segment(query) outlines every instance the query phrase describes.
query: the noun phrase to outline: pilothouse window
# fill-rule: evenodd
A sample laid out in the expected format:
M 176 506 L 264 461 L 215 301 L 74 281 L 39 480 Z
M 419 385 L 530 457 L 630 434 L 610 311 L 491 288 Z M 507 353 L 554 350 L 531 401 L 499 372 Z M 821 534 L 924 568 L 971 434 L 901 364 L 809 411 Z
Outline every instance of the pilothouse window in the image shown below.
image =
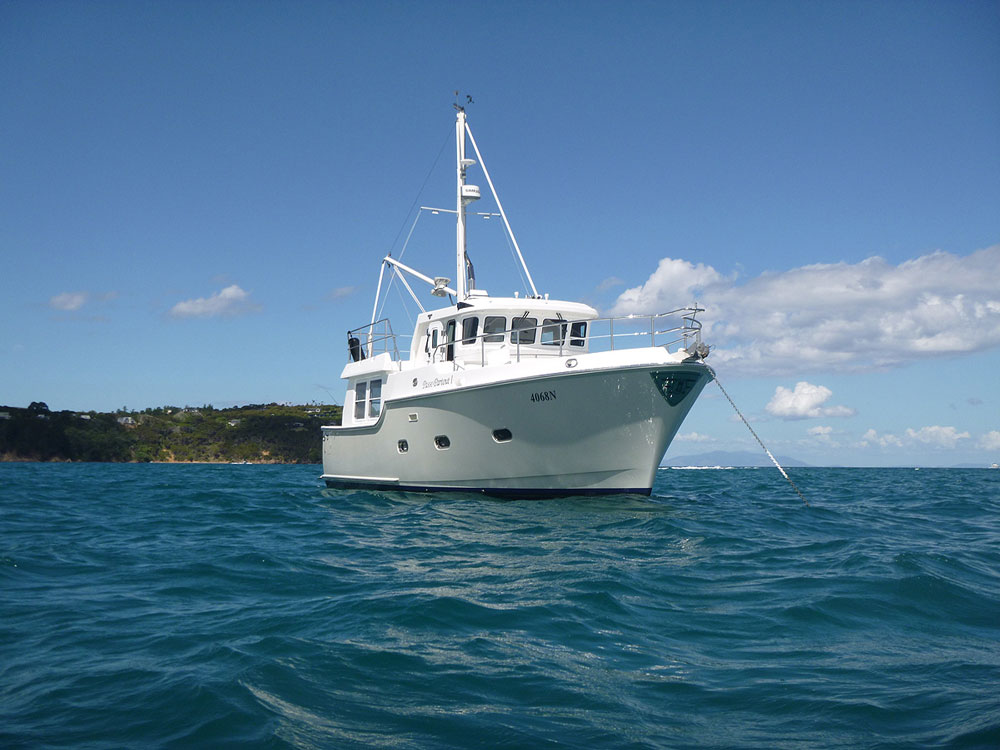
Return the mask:
M 534 344 L 536 336 L 537 318 L 531 317 L 520 317 L 512 320 L 511 325 L 512 330 L 510 341 L 514 344 Z
M 496 343 L 503 342 L 506 329 L 506 318 L 502 316 L 485 316 L 483 329 L 484 335 L 484 341 L 488 343 Z
M 563 321 L 559 319 L 544 319 L 541 338 L 542 345 L 560 346 L 563 344 L 566 334 L 567 324 Z
M 479 321 L 477 317 L 472 317 L 468 318 L 465 318 L 462 323 L 462 344 L 470 344 L 475 343 L 478 330 L 478 323 Z
M 586 345 L 587 322 L 573 322 L 570 328 L 570 345 L 573 346 L 582 347 Z

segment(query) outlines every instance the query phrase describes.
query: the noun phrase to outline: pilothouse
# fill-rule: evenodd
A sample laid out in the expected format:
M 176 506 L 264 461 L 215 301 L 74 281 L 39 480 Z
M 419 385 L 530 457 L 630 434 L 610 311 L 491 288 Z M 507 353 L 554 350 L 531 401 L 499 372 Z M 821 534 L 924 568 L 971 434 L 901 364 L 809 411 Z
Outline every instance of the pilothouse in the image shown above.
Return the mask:
M 341 374 L 347 385 L 342 425 L 323 427 L 323 478 L 329 486 L 408 491 L 466 491 L 506 497 L 538 497 L 622 493 L 650 494 L 658 464 L 709 376 L 696 306 L 653 315 L 603 318 L 587 304 L 552 299 L 538 292 L 461 107 L 456 105 L 456 209 L 433 209 L 456 215 L 455 282 L 445 276 L 429 276 L 389 256 L 383 257 L 370 323 L 348 332 L 348 361 Z M 481 189 L 467 180 L 471 169 L 481 170 L 506 230 L 530 291 L 527 296 L 493 297 L 478 286 L 467 251 L 466 224 L 469 206 L 481 198 Z M 408 350 L 401 353 L 389 319 L 375 320 L 387 276 L 397 278 L 420 309 Z M 430 297 L 450 301 L 447 306 L 427 311 L 409 280 L 429 285 Z M 466 155 L 470 143 L 476 159 Z

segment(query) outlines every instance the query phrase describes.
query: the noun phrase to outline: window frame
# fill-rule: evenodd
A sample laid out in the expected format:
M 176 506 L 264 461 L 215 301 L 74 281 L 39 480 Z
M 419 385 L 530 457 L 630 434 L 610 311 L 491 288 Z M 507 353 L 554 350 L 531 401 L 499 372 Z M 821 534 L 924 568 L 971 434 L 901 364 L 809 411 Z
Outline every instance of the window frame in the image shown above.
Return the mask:
M 478 316 L 471 316 L 462 319 L 462 332 L 461 343 L 464 345 L 475 344 L 477 340 L 479 324 L 479 320 Z
M 368 408 L 367 410 L 368 418 L 378 418 L 382 410 L 382 378 L 377 378 L 368 382 Z
M 540 343 L 544 346 L 563 346 L 566 340 L 568 327 L 568 322 L 561 318 L 544 318 L 541 330 Z M 546 340 L 546 336 L 552 336 L 552 340 Z
M 359 381 L 355 383 L 354 410 L 354 417 L 355 421 L 363 420 L 367 411 L 367 405 L 368 381 Z
M 506 316 L 498 315 L 490 315 L 484 317 L 483 330 L 483 341 L 487 343 L 503 343 L 507 329 L 507 320 Z M 495 329 L 496 321 L 499 321 L 500 325 L 499 329 Z
M 534 344 L 537 337 L 538 320 L 537 317 L 521 316 L 511 320 L 510 344 L 530 345 Z M 531 339 L 526 339 L 529 335 Z

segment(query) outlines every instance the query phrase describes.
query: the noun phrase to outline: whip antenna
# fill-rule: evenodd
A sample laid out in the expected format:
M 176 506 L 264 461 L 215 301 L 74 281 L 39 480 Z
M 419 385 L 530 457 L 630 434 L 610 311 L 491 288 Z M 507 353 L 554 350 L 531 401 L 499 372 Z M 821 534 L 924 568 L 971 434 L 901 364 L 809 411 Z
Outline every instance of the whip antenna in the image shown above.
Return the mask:
M 761 447 L 806 506 L 809 507 L 809 503 L 790 477 L 751 426 L 722 385 L 713 369 L 706 364 L 707 367 L 713 379 L 736 413 L 740 418 Z

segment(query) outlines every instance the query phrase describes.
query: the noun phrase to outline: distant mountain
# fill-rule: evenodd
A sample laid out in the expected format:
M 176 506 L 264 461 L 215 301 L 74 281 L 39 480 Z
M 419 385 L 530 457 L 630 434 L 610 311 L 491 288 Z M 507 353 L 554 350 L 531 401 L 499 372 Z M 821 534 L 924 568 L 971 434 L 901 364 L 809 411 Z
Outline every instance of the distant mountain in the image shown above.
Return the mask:
M 745 467 L 773 466 L 772 462 L 765 453 L 748 451 L 713 451 L 695 455 L 667 456 L 660 465 L 667 466 L 734 466 Z M 804 467 L 810 465 L 801 461 L 785 456 L 775 456 L 783 467 Z

